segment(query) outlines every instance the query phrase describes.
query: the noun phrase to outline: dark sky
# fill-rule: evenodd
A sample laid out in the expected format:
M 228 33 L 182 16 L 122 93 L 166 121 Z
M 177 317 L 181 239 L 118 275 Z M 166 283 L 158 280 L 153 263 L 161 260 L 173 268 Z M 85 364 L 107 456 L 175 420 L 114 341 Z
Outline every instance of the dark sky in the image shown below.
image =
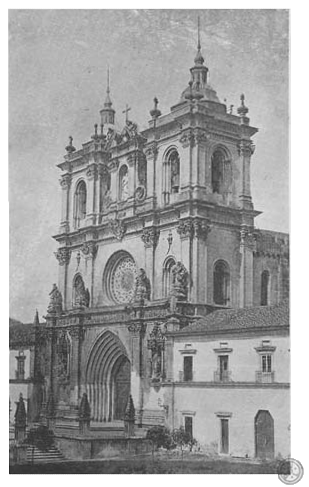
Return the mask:
M 162 113 L 166 113 L 179 99 L 181 91 L 186 87 L 196 50 L 197 15 L 200 15 L 202 52 L 210 72 L 210 82 L 221 100 L 238 107 L 240 93 L 245 93 L 251 124 L 259 128 L 259 132 L 254 138 L 256 149 L 251 165 L 252 191 L 255 208 L 264 212 L 256 221 L 256 227 L 288 232 L 289 202 L 289 31 L 288 11 L 282 10 L 11 10 L 9 16 L 10 54 L 9 132 L 10 151 L 9 174 L 10 218 L 10 316 L 25 322 L 32 321 L 36 307 L 41 317 L 45 314 L 52 282 L 57 282 L 58 264 L 53 254 L 57 247 L 51 236 L 57 232 L 60 220 L 60 206 L 61 192 L 59 181 L 60 172 L 56 165 L 61 162 L 69 135 L 73 135 L 75 147 L 80 148 L 93 132 L 93 124 L 99 121 L 99 113 L 105 98 L 107 64 L 111 71 L 111 94 L 119 127 L 125 122 L 122 112 L 127 102 L 132 108 L 129 116 L 142 128 L 147 125 L 153 97 L 158 96 Z

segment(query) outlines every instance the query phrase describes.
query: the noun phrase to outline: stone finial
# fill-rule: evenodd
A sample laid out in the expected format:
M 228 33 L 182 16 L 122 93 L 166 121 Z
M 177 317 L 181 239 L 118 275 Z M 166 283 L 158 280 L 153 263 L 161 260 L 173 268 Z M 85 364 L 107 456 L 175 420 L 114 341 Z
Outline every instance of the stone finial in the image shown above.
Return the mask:
M 240 99 L 241 100 L 241 104 L 237 111 L 240 117 L 246 117 L 247 114 L 249 110 L 244 104 L 245 96 L 244 94 L 241 94 Z
M 134 422 L 135 420 L 135 409 L 133 399 L 131 394 L 128 399 L 127 405 L 125 411 L 125 421 L 129 421 Z
M 156 96 L 153 101 L 154 101 L 154 107 L 150 112 L 150 114 L 154 120 L 155 119 L 157 118 L 161 115 L 161 111 L 157 108 L 159 102 Z
M 73 137 L 71 136 L 69 136 L 69 145 L 65 148 L 68 153 L 71 153 L 75 151 L 76 149 L 73 145 Z
M 16 404 L 15 421 L 15 426 L 18 427 L 25 427 L 26 425 L 26 413 L 25 406 L 22 393 L 21 392 L 19 396 L 19 400 Z
M 84 393 L 81 400 L 79 408 L 79 418 L 82 420 L 89 420 L 91 415 L 91 410 L 87 395 L 88 394 Z

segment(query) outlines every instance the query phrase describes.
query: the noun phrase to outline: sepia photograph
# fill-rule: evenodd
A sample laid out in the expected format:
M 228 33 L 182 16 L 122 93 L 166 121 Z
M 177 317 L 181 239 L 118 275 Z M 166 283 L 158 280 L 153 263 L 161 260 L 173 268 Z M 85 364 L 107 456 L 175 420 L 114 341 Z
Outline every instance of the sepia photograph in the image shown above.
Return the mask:
M 287 484 L 297 483 L 303 476 L 303 464 L 291 457 L 290 370 L 289 161 L 289 62 L 290 12 L 286 9 L 239 9 L 17 10 L 9 10 L 9 214 L 10 222 L 9 397 L 9 454 L 11 474 L 272 474 Z

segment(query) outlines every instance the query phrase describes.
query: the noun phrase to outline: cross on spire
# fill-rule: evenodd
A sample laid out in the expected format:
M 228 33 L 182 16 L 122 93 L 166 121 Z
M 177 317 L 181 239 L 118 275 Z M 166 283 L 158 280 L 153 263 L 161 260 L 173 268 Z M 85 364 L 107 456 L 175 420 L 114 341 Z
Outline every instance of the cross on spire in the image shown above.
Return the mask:
M 126 103 L 126 107 L 125 110 L 124 110 L 121 112 L 125 114 L 125 122 L 127 123 L 129 119 L 128 118 L 128 113 L 131 109 L 131 107 L 129 107 Z
M 109 66 L 108 64 L 107 71 L 107 92 L 109 95 L 110 91 L 109 78 Z
M 201 49 L 200 36 L 200 18 L 198 15 L 198 38 L 197 49 L 199 50 Z

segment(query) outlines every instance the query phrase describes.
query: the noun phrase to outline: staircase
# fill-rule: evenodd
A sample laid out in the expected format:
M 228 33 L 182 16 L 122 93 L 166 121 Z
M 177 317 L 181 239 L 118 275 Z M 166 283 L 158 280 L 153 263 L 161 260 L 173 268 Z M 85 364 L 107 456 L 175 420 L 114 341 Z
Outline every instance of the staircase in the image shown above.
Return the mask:
M 65 459 L 64 455 L 56 448 L 54 447 L 49 449 L 48 451 L 44 451 L 40 450 L 36 447 L 34 447 L 34 452 L 32 446 L 28 446 L 27 449 L 27 462 L 30 463 L 52 463 L 64 461 Z

